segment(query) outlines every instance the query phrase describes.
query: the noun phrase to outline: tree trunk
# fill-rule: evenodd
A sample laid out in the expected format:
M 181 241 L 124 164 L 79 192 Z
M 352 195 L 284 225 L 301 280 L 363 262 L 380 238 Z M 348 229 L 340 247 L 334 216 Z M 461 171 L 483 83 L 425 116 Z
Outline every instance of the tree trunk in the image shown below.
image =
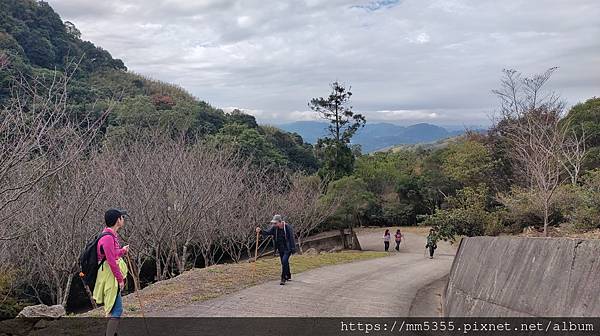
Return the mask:
M 179 274 L 182 274 L 185 270 L 185 266 L 187 259 L 188 251 L 188 247 L 189 243 L 187 241 L 183 246 L 183 248 L 181 258 L 182 259 L 178 260 L 178 268 Z
M 547 237 L 548 235 L 547 229 L 548 225 L 549 210 L 549 206 L 547 200 L 544 204 L 544 237 Z
M 212 255 L 211 256 L 210 251 L 203 250 L 201 253 L 203 257 L 204 261 L 204 266 L 207 267 L 212 266 L 214 263 Z
M 57 286 L 56 293 L 52 294 L 51 296 L 51 300 L 52 304 L 61 304 L 60 300 L 62 299 L 62 293 L 63 295 L 62 287 L 60 283 L 57 283 Z
M 66 307 L 68 299 L 70 292 L 73 277 L 74 276 L 70 275 L 67 282 L 66 286 L 64 290 L 64 294 L 60 303 L 63 307 Z
M 341 142 L 340 135 L 340 127 L 339 123 L 340 121 L 338 109 L 338 105 L 336 102 L 335 109 L 335 114 L 336 122 L 335 120 L 336 128 L 336 139 L 339 144 Z
M 339 117 L 338 112 L 338 105 L 336 104 L 335 108 L 336 128 L 336 141 L 335 145 L 334 162 L 334 171 L 337 179 L 338 170 L 339 154 L 340 147 L 339 149 L 339 147 L 341 142 L 340 135 Z
M 303 254 L 302 239 L 299 234 L 298 238 L 298 242 L 299 252 L 301 254 Z
M 162 271 L 160 261 L 160 251 L 157 247 L 156 253 L 155 251 L 155 256 L 156 274 L 156 281 L 158 281 L 162 280 Z
M 62 299 L 63 293 L 62 285 L 61 281 L 60 276 L 57 271 L 53 271 L 52 273 L 52 277 L 55 288 L 55 291 L 50 290 L 51 296 L 51 300 L 52 304 L 60 304 Z

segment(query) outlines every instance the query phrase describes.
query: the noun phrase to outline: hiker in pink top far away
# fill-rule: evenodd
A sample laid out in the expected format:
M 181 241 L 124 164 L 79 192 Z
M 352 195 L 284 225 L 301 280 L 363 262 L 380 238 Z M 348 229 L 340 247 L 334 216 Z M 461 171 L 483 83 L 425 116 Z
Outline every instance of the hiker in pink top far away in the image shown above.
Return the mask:
M 395 249 L 397 251 L 399 251 L 400 244 L 402 240 L 403 235 L 402 234 L 399 228 L 396 232 L 394 237 L 395 237 L 396 246 Z

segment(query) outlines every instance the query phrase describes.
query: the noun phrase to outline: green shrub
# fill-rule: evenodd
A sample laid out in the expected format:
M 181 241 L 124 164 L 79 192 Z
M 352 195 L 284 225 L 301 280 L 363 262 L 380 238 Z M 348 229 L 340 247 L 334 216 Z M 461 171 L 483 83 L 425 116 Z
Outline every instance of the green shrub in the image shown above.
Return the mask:
M 507 232 L 517 233 L 522 231 L 524 228 L 532 226 L 537 227 L 543 227 L 543 208 L 538 195 L 535 191 L 519 187 L 513 187 L 509 194 L 503 194 L 498 196 L 498 200 L 502 205 L 505 211 L 501 213 L 501 217 Z M 559 188 L 554 194 L 553 201 L 550 205 L 549 225 L 559 225 L 565 221 L 566 210 L 565 205 L 568 204 L 567 199 L 573 196 L 569 190 L 563 190 Z
M 500 219 L 499 220 L 498 215 L 488 210 L 489 200 L 489 189 L 484 185 L 480 185 L 476 187 L 467 187 L 458 191 L 456 196 L 447 197 L 448 208 L 440 210 L 426 220 L 423 224 L 433 226 L 438 233 L 440 239 L 454 241 L 456 236 L 478 236 L 486 234 L 497 234 L 502 231 Z
M 570 187 L 575 195 L 573 198 L 576 201 L 570 200 L 569 212 L 567 216 L 574 229 L 581 231 L 586 231 L 600 227 L 600 169 L 595 169 L 586 173 L 582 178 L 582 182 L 581 186 Z
M 16 272 L 9 270 L 5 265 L 4 267 L 0 266 L 0 320 L 6 319 L 10 319 L 16 317 L 19 312 L 25 307 L 25 303 L 21 302 L 16 298 L 11 296 L 11 290 L 13 285 L 16 278 Z

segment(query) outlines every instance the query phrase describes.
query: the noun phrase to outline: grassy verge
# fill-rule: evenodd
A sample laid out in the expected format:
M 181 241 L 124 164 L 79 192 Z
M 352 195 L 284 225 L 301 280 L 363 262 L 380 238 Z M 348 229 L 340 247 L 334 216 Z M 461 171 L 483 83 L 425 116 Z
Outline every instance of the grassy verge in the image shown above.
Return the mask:
M 600 239 L 600 229 L 595 229 L 587 231 L 578 231 L 572 228 L 568 227 L 548 227 L 548 237 L 564 238 L 585 239 Z M 534 229 L 530 227 L 523 230 L 524 231 L 517 236 L 530 237 L 544 237 L 543 231 Z
M 279 278 L 281 270 L 278 258 L 259 259 L 257 263 L 222 264 L 200 269 L 192 269 L 174 278 L 153 284 L 140 291 L 140 297 L 142 298 L 145 312 L 152 312 L 169 310 L 196 302 L 207 300 L 238 291 L 245 288 Z M 320 267 L 388 256 L 390 254 L 383 252 L 359 251 L 345 251 L 336 253 L 323 253 L 315 255 L 295 255 L 290 260 L 292 272 L 294 274 Z M 124 297 L 124 307 L 126 316 L 141 316 L 140 304 L 136 294 L 131 294 Z M 84 316 L 103 316 L 103 310 L 97 310 L 84 314 Z

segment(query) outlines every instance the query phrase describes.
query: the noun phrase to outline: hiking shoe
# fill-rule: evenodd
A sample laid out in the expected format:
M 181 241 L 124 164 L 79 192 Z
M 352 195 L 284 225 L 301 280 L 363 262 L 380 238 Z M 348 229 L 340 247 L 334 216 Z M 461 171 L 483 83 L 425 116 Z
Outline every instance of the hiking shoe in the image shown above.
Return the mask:
M 281 279 L 280 285 L 285 285 L 286 280 L 285 279 Z

